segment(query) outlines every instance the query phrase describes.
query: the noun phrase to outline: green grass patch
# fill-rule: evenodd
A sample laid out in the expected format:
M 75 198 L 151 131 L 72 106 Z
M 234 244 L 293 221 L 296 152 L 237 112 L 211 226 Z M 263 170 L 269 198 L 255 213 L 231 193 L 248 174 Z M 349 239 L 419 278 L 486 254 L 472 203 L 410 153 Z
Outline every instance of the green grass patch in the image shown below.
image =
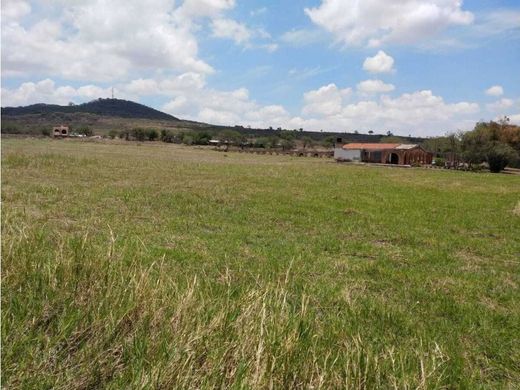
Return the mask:
M 155 143 L 145 144 L 13 139 L 2 142 L 2 381 L 5 388 L 419 388 L 519 388 L 520 380 L 520 177 L 432 170 L 362 167 L 336 164 L 329 160 L 227 153 Z

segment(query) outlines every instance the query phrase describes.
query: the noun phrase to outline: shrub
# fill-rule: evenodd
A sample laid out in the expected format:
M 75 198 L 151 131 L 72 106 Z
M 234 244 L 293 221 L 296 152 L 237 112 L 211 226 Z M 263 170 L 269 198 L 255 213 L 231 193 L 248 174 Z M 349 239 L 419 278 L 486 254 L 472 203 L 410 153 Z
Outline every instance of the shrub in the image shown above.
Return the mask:
M 193 139 L 192 135 L 188 134 L 183 134 L 182 139 L 182 143 L 186 145 L 192 145 L 193 143 Z
M 81 134 L 87 136 L 91 136 L 93 135 L 93 131 L 87 126 L 84 126 L 79 128 L 75 131 L 79 134 Z
M 110 130 L 108 133 L 109 138 L 114 139 L 120 137 L 120 133 L 116 130 Z
M 436 157 L 433 162 L 433 166 L 434 165 L 438 167 L 444 167 L 445 165 L 445 159 L 440 157 Z
M 163 142 L 169 143 L 173 143 L 175 141 L 175 137 L 173 133 L 170 130 L 162 129 L 160 133 L 160 140 Z
M 51 136 L 51 130 L 48 128 L 42 128 L 41 130 L 41 134 L 44 136 Z
M 146 132 L 144 129 L 140 128 L 134 128 L 131 132 L 132 137 L 135 139 L 139 141 L 145 141 L 147 136 Z
M 149 141 L 154 141 L 159 137 L 159 133 L 154 129 L 149 129 L 151 130 L 147 130 L 146 135 Z
M 488 161 L 490 172 L 497 173 L 503 170 L 508 164 L 508 163 L 517 159 L 518 155 L 514 149 L 510 146 L 506 144 L 500 143 L 496 143 L 492 146 L 491 146 L 487 152 L 487 163 Z

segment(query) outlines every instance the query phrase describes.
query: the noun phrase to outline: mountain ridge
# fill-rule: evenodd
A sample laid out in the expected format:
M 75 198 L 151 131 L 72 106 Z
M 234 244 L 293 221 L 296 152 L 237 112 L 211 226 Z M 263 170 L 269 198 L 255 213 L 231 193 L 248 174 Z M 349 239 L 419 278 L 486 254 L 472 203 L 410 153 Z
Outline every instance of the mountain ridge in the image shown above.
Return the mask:
M 2 107 L 1 110 L 2 115 L 9 116 L 16 116 L 40 114 L 63 113 L 85 113 L 124 118 L 132 118 L 175 121 L 180 121 L 179 118 L 139 103 L 121 99 L 106 99 L 100 98 L 89 102 L 76 105 L 69 105 L 65 106 L 54 104 L 39 103 L 26 106 L 10 107 Z

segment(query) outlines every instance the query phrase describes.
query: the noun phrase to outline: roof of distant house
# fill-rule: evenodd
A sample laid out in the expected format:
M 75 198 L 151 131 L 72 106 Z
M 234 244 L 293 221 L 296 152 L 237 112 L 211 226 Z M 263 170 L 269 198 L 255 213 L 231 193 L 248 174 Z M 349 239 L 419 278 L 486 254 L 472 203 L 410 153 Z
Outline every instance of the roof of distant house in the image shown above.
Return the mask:
M 407 150 L 414 149 L 420 145 L 414 144 L 408 144 L 386 143 L 350 143 L 346 144 L 341 147 L 346 150 L 370 150 L 374 151 L 385 150 L 390 150 L 394 149 L 399 150 Z
M 351 143 L 347 144 L 345 144 L 342 148 L 346 150 L 359 150 L 363 149 L 368 150 L 379 150 L 392 149 L 396 149 L 401 144 L 393 143 Z

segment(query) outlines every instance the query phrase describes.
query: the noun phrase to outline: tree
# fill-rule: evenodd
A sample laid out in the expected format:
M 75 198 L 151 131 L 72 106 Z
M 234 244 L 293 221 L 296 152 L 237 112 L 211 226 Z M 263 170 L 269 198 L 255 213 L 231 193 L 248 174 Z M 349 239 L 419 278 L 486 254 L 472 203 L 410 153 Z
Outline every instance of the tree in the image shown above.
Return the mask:
M 518 153 L 510 146 L 506 144 L 497 142 L 490 145 L 486 153 L 486 158 L 491 172 L 496 173 L 501 171 L 512 161 L 518 159 Z
M 146 137 L 147 137 L 149 141 L 154 141 L 159 137 L 159 133 L 154 129 L 150 129 L 146 131 Z
M 160 140 L 163 142 L 169 143 L 173 143 L 175 139 L 174 135 L 172 131 L 166 129 L 162 129 L 160 132 Z
M 308 147 L 312 147 L 314 144 L 314 140 L 308 136 L 304 136 L 306 137 L 302 137 L 301 139 L 303 146 L 304 150 L 305 149 Z
M 391 137 L 389 136 L 393 136 L 393 133 L 391 131 L 387 131 L 386 135 L 387 133 L 387 136 Z
M 321 143 L 324 147 L 331 148 L 335 145 L 336 140 L 334 136 L 326 136 L 321 142 Z
M 371 130 L 369 131 L 368 132 L 369 135 L 373 135 L 374 133 L 375 132 Z
M 224 143 L 229 145 L 230 144 L 239 144 L 244 138 L 240 132 L 232 130 L 224 130 L 218 134 L 217 138 Z
M 83 126 L 79 128 L 78 128 L 76 132 L 79 134 L 87 136 L 91 136 L 93 135 L 93 131 L 87 126 Z
M 269 147 L 270 142 L 269 138 L 265 137 L 260 137 L 262 138 L 256 138 L 254 141 L 253 146 L 256 148 L 265 148 Z
M 205 131 L 199 131 L 201 132 L 196 132 L 194 135 L 194 143 L 198 145 L 208 145 L 210 140 L 212 139 L 212 135 Z
M 131 132 L 132 137 L 134 138 L 138 141 L 145 141 L 147 136 L 146 132 L 144 129 L 140 128 L 134 128 Z
M 281 144 L 283 150 L 289 150 L 294 149 L 295 145 L 294 140 L 282 139 Z
M 463 134 L 461 138 L 461 147 L 464 160 L 471 164 L 478 164 L 483 162 L 487 162 L 490 168 L 491 172 L 499 172 L 505 168 L 508 164 L 514 165 L 518 163 L 520 153 L 515 149 L 513 145 L 504 142 L 504 129 L 507 125 L 506 121 L 499 123 L 493 121 L 488 123 L 484 122 L 477 123 L 474 130 Z
M 118 137 L 119 136 L 119 132 L 116 130 L 110 130 L 108 134 L 109 138 L 114 139 Z

